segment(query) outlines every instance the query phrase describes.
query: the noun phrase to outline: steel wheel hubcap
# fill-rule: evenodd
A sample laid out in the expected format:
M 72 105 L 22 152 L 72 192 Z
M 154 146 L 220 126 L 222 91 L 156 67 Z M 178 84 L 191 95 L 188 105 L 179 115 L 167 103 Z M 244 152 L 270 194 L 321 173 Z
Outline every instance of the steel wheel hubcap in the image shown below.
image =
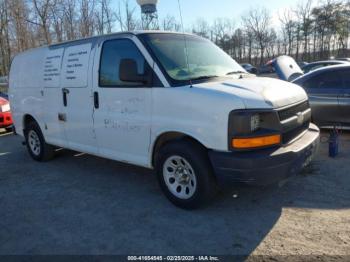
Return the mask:
M 31 150 L 33 154 L 35 154 L 37 156 L 39 155 L 41 150 L 40 145 L 40 140 L 37 134 L 34 130 L 30 130 L 28 134 L 28 143 Z
M 196 190 L 197 183 L 196 178 L 194 171 L 192 167 L 187 160 L 182 157 L 178 156 L 170 156 L 165 162 L 163 168 L 163 177 L 166 184 L 169 190 L 172 194 L 178 198 L 183 199 L 187 199 L 193 196 Z

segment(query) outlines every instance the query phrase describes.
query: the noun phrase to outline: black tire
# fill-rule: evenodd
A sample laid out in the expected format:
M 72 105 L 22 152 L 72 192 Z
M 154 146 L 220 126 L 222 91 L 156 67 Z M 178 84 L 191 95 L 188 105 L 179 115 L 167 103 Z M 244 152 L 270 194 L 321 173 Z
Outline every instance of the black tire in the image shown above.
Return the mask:
M 157 155 L 155 169 L 156 167 L 157 176 L 161 189 L 169 200 L 175 205 L 181 208 L 188 209 L 196 209 L 206 204 L 214 195 L 216 193 L 217 185 L 213 175 L 212 168 L 206 150 L 196 143 L 190 140 L 185 139 L 183 140 L 173 141 L 163 146 L 160 150 Z M 170 190 L 165 181 L 165 177 L 163 173 L 163 167 L 167 160 L 174 156 L 178 156 L 186 160 L 190 165 L 194 172 L 196 183 L 191 197 L 187 199 L 182 199 L 174 195 Z M 193 183 L 191 179 L 189 183 Z M 188 188 L 186 188 L 186 194 Z
M 30 122 L 26 128 L 25 133 L 26 146 L 30 155 L 34 160 L 42 162 L 43 161 L 47 161 L 53 158 L 54 156 L 54 148 L 53 146 L 46 143 L 43 135 L 39 126 L 36 122 Z M 30 144 L 32 140 L 29 139 L 29 136 L 36 134 L 38 139 L 37 147 L 39 148 L 39 151 L 34 151 Z

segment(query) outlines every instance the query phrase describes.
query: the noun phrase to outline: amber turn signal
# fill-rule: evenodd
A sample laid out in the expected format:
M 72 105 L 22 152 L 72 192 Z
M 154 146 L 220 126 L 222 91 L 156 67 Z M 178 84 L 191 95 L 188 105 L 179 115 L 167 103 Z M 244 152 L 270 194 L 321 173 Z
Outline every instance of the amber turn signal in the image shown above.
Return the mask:
M 238 149 L 245 149 L 262 147 L 274 145 L 279 144 L 281 141 L 281 135 L 277 134 L 279 135 L 273 135 L 257 137 L 243 138 L 236 138 L 232 139 L 232 147 Z

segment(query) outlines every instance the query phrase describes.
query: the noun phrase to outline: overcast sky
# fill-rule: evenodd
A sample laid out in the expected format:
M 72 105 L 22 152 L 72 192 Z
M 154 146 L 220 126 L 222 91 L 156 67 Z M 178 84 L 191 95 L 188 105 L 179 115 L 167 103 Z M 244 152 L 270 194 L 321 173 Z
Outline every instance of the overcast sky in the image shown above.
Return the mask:
M 186 28 L 196 21 L 197 18 L 204 18 L 210 22 L 211 22 L 218 17 L 222 17 L 233 18 L 238 23 L 240 22 L 240 18 L 248 9 L 255 7 L 264 7 L 269 10 L 273 20 L 273 24 L 278 24 L 278 13 L 283 12 L 284 9 L 291 7 L 295 7 L 301 0 L 227 0 L 180 0 L 183 18 L 185 26 Z M 168 14 L 175 16 L 179 20 L 179 15 L 178 0 L 159 0 L 158 9 L 160 19 Z M 136 7 L 136 0 L 129 0 L 130 4 L 134 4 Z M 113 0 L 116 7 L 119 0 Z M 137 12 L 141 12 L 140 11 L 137 7 Z

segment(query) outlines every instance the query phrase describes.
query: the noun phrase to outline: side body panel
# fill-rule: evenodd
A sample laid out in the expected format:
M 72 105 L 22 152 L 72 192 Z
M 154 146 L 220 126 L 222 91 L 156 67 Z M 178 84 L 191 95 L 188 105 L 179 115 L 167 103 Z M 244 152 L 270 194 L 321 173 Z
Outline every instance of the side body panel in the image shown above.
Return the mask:
M 44 109 L 44 100 L 42 92 L 43 82 L 43 72 L 42 70 L 47 49 L 48 48 L 40 48 L 29 50 L 18 55 L 13 59 L 9 76 L 9 98 L 15 127 L 18 134 L 23 136 L 23 118 L 25 114 L 30 113 L 36 120 L 37 118 L 42 130 L 44 130 L 44 121 L 39 121 L 44 119 L 45 114 Z

